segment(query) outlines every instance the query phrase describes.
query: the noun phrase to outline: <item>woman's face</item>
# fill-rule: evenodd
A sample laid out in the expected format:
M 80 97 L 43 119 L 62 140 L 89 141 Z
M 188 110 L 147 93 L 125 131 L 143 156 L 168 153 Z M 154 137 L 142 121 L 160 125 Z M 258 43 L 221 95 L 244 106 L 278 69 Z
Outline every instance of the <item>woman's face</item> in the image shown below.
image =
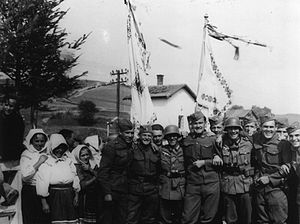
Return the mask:
M 90 155 L 89 149 L 85 147 L 83 147 L 80 151 L 79 157 L 80 161 L 81 161 L 86 164 L 87 164 L 89 163 Z
M 31 142 L 31 143 L 33 146 L 37 151 L 41 151 L 44 147 L 46 143 L 46 137 L 45 135 L 40 133 L 41 134 L 36 134 L 32 137 Z
M 58 158 L 61 158 L 64 154 L 66 151 L 66 145 L 60 144 L 62 145 L 60 145 L 53 150 L 53 154 Z

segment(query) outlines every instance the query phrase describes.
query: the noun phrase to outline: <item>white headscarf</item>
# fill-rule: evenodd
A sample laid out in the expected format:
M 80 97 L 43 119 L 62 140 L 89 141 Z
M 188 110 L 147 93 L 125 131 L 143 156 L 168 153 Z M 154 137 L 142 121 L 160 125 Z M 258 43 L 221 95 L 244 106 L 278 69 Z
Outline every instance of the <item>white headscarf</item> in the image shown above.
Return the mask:
M 49 145 L 49 140 L 47 134 L 42 130 L 44 129 L 31 129 L 28 133 L 26 137 L 24 142 L 23 143 L 30 152 L 36 152 L 43 153 L 47 153 L 48 143 Z M 44 147 L 39 151 L 31 144 L 31 141 L 35 134 L 43 134 L 46 138 L 46 142 Z
M 53 150 L 57 148 L 59 146 L 63 144 L 67 149 L 68 147 L 67 143 L 64 137 L 60 134 L 53 134 L 50 136 L 49 145 L 50 155 L 55 159 L 57 160 L 62 158 L 58 158 L 53 154 Z
M 76 159 L 77 163 L 81 164 L 85 163 L 81 160 L 80 159 L 80 153 L 83 148 L 85 148 L 89 151 L 90 157 L 89 162 L 91 166 L 92 169 L 97 165 L 95 160 L 94 159 L 93 155 L 90 149 L 87 145 L 79 145 L 77 146 L 73 149 L 72 154 L 73 154 L 75 159 Z
M 84 143 L 88 145 L 91 152 L 94 158 L 94 160 L 98 166 L 100 165 L 101 157 L 101 153 L 99 147 L 99 146 L 101 142 L 99 141 L 99 137 L 98 135 L 94 135 L 92 136 L 88 136 L 84 141 Z

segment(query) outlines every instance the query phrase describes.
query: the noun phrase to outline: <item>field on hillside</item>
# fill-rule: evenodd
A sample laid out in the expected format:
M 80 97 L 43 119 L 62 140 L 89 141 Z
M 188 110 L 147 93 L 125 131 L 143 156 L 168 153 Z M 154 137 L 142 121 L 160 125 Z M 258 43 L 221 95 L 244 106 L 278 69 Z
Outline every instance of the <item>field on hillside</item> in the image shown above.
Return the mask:
M 80 137 L 98 133 L 101 137 L 106 137 L 107 127 L 107 123 L 117 116 L 116 109 L 116 88 L 115 84 L 110 86 L 103 86 L 89 90 L 79 94 L 75 95 L 68 99 L 58 99 L 43 103 L 47 105 L 47 111 L 39 111 L 38 127 L 43 128 L 48 134 L 54 133 L 64 128 L 71 129 Z M 95 115 L 96 124 L 90 126 L 82 126 L 78 124 L 77 117 L 79 113 L 78 104 L 83 100 L 88 100 L 94 102 L 99 111 Z M 129 118 L 130 114 L 130 101 L 124 101 L 121 99 L 130 94 L 130 88 L 121 85 L 120 98 L 120 118 Z M 21 111 L 26 123 L 26 134 L 30 127 L 30 110 L 26 109 Z M 111 132 L 116 131 L 112 127 Z

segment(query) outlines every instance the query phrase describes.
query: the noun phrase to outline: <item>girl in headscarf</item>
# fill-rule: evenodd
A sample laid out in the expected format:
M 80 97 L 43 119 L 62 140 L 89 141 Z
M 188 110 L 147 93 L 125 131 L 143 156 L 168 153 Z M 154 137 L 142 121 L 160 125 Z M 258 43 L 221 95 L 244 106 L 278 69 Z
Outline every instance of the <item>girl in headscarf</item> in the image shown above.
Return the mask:
M 96 179 L 97 171 L 98 167 L 95 161 L 94 161 L 92 153 L 90 149 L 87 145 L 78 145 L 72 152 L 77 162 L 76 167 L 78 176 L 80 180 L 81 191 L 79 193 L 79 213 L 80 223 L 85 224 L 92 223 L 96 223 L 97 196 L 97 186 Z
M 37 182 L 36 186 L 37 194 L 41 196 L 42 208 L 45 213 L 50 213 L 52 223 L 58 224 L 63 223 L 73 224 L 78 223 L 75 207 L 78 205 L 78 193 L 80 190 L 79 179 L 77 175 L 75 166 L 71 159 L 66 156 L 65 153 L 68 148 L 68 146 L 63 136 L 59 134 L 51 134 L 49 144 L 50 154 L 48 160 L 40 166 L 40 168 L 37 174 Z
M 42 129 L 31 129 L 25 139 L 24 144 L 26 150 L 22 153 L 20 163 L 21 172 L 23 185 L 21 194 L 22 198 L 22 208 L 23 224 L 45 224 L 50 222 L 49 217 L 44 214 L 42 210 L 41 201 L 36 192 L 36 174 L 40 167 L 48 158 L 47 152 L 47 147 L 48 137 Z

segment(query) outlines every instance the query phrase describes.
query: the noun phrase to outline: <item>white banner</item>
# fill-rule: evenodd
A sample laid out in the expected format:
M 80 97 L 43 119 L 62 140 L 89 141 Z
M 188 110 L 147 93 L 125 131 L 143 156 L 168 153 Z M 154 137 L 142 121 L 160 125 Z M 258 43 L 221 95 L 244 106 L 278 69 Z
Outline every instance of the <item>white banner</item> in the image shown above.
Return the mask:
M 146 79 L 147 72 L 149 68 L 149 61 L 150 53 L 146 49 L 146 45 L 138 24 L 134 15 L 133 10 L 129 1 L 127 3 L 129 11 L 127 25 L 128 46 L 129 54 L 129 79 L 131 86 L 131 98 L 132 102 L 131 107 L 131 121 L 138 126 L 139 125 L 151 124 L 155 121 L 156 117 L 154 111 L 153 106 Z
M 230 97 L 232 92 L 229 88 L 224 78 L 218 68 L 215 61 L 212 51 L 210 43 L 209 37 L 206 32 L 205 37 L 202 47 L 201 59 L 198 89 L 197 96 L 197 103 L 201 106 L 199 110 L 206 112 L 206 116 L 211 116 L 220 112 L 225 112 L 228 108 L 231 103 Z

